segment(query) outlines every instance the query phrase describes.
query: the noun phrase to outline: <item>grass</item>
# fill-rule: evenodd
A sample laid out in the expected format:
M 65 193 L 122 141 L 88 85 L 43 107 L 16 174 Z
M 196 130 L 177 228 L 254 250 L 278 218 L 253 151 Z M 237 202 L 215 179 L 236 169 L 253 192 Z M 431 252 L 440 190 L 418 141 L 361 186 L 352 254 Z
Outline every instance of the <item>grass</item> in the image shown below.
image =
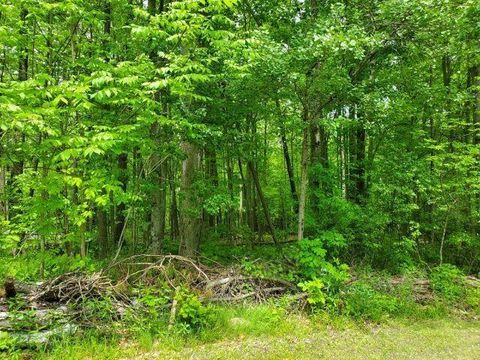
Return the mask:
M 161 346 L 147 353 L 135 352 L 126 353 L 126 358 L 137 359 L 260 359 L 391 359 L 480 359 L 480 328 L 474 324 L 463 322 L 436 322 L 420 323 L 415 325 L 391 324 L 367 328 L 332 329 L 319 330 L 314 327 L 300 328 L 298 333 L 294 332 L 280 336 L 273 336 L 247 337 L 217 342 L 199 346 L 187 347 L 179 351 L 164 351 Z
M 312 316 L 294 314 L 286 315 L 282 309 L 269 305 L 255 306 L 217 308 L 217 317 L 213 326 L 198 333 L 188 334 L 182 333 L 181 328 L 175 328 L 172 332 L 162 328 L 153 336 L 146 332 L 137 334 L 133 339 L 123 335 L 103 336 L 97 332 L 84 333 L 82 337 L 76 337 L 57 344 L 49 351 L 33 354 L 32 358 L 44 360 L 63 359 L 243 359 L 435 359 L 480 359 L 480 326 L 478 322 L 452 318 L 432 320 L 416 320 L 397 319 L 379 324 L 360 322 L 344 317 L 333 317 L 323 314 Z M 22 358 L 22 353 L 9 354 L 9 359 Z

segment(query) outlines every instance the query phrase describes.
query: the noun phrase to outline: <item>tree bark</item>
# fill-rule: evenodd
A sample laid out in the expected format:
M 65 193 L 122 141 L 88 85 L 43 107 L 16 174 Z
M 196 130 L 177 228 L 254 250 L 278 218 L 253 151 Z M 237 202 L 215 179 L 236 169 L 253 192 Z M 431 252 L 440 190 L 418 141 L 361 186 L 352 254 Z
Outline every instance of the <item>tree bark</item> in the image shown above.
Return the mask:
M 322 191 L 329 194 L 328 184 L 320 179 L 325 178 L 325 172 L 328 167 L 328 135 L 323 125 L 311 124 L 310 127 L 310 156 L 309 160 L 310 166 L 316 171 L 312 171 L 309 182 L 312 193 L 311 208 L 315 216 L 319 216 L 319 202 L 321 201 L 318 194 Z
M 111 35 L 111 20 L 112 10 L 111 1 L 109 0 L 105 0 L 104 5 L 104 12 L 105 16 L 104 25 L 104 33 L 109 35 L 110 33 Z M 105 41 L 104 43 L 104 47 L 106 45 Z
M 252 161 L 248 161 L 248 167 L 254 181 L 257 192 L 263 208 L 265 219 L 267 223 L 268 228 L 274 242 L 276 244 L 278 243 L 275 234 L 275 230 L 272 222 L 271 217 L 266 199 L 262 190 L 257 171 L 256 170 Z
M 294 176 L 292 162 L 290 157 L 286 135 L 285 126 L 282 124 L 280 130 L 280 137 L 282 145 L 284 158 L 288 177 L 290 189 L 291 194 L 295 213 L 298 214 L 298 200 L 299 202 Z
M 158 156 L 154 156 L 154 161 L 158 171 L 155 171 L 156 187 L 154 191 L 152 199 L 153 201 L 151 215 L 151 241 L 152 251 L 157 254 L 161 253 L 165 236 L 166 202 L 166 184 L 165 180 L 166 176 L 166 167 L 165 160 L 161 160 Z
M 243 221 L 243 209 L 245 209 L 246 213 L 246 224 L 250 226 L 250 210 L 251 212 L 249 201 L 249 193 L 248 195 L 249 189 L 248 184 L 245 176 L 244 175 L 243 167 L 242 162 L 240 158 L 238 158 L 238 162 L 239 172 L 241 178 L 242 184 L 241 191 L 240 208 L 239 210 L 240 224 L 243 224 L 242 219 Z
M 114 241 L 114 243 L 119 243 L 126 224 L 125 223 L 126 220 L 125 215 L 126 206 L 124 202 L 122 202 L 117 205 L 115 213 Z M 121 184 L 122 191 L 127 192 L 128 172 L 127 174 L 128 160 L 128 156 L 125 152 L 117 157 L 117 162 L 119 173 L 119 180 Z
M 19 68 L 18 75 L 19 81 L 26 81 L 28 78 L 28 67 L 29 63 L 28 58 L 28 52 L 27 47 L 24 43 L 20 50 Z M 20 33 L 24 41 L 28 40 L 27 39 L 27 29 L 26 24 L 28 13 L 28 9 L 22 8 L 20 15 L 20 19 L 22 23 L 21 30 L 20 28 Z
M 177 195 L 175 187 L 174 181 L 171 181 L 170 184 L 171 195 L 170 212 L 170 235 L 172 239 L 176 239 L 180 236 L 179 233 L 180 232 L 179 225 L 179 218 L 177 202 Z
M 366 196 L 366 192 L 365 169 L 365 156 L 366 134 L 365 129 L 362 122 L 360 123 L 356 131 L 356 135 L 357 139 L 356 144 L 357 144 L 356 159 L 357 162 L 356 167 L 356 199 L 357 203 L 361 203 L 365 200 Z
M 193 258 L 197 257 L 200 243 L 202 212 L 199 206 L 199 199 L 194 186 L 196 174 L 200 167 L 200 151 L 197 145 L 187 141 L 183 141 L 181 147 L 186 157 L 182 165 L 182 171 L 181 186 L 182 196 L 180 204 L 182 210 L 180 218 L 180 246 L 179 251 L 180 255 Z
M 152 15 L 156 15 L 155 14 L 157 10 L 156 0 L 148 0 L 147 8 L 148 12 Z
M 216 189 L 218 186 L 217 156 L 216 155 L 215 149 L 207 146 L 205 149 L 205 153 L 206 171 L 207 180 L 212 187 Z M 216 221 L 216 214 L 206 214 L 208 225 L 211 228 L 215 227 Z M 229 173 L 228 170 L 228 162 L 227 165 L 227 177 Z M 229 182 L 229 177 L 228 180 Z
M 298 240 L 302 240 L 304 236 L 305 211 L 306 203 L 306 196 L 308 181 L 308 151 L 309 129 L 309 117 L 308 110 L 304 105 L 303 118 L 303 127 L 304 125 L 302 142 L 301 163 L 300 193 L 299 198 L 298 223 Z
M 227 152 L 226 166 L 227 174 L 227 186 L 230 200 L 233 202 L 234 197 L 233 180 L 234 182 L 233 175 L 234 171 L 232 162 L 230 158 L 230 156 Z M 229 208 L 226 212 L 226 219 L 228 230 L 230 233 L 234 224 L 234 215 L 233 210 Z
M 108 235 L 107 214 L 104 209 L 97 209 L 97 238 L 99 249 L 99 257 L 103 259 L 107 257 L 109 250 Z

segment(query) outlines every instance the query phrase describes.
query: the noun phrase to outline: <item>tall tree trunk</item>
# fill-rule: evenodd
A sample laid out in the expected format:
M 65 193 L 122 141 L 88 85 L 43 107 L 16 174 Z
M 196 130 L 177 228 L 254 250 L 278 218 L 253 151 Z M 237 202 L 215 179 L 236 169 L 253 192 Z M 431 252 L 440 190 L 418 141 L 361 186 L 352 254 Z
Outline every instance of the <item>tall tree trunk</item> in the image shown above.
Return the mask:
M 85 236 L 86 228 L 86 220 L 79 226 L 79 230 L 80 246 L 80 254 L 81 258 L 85 258 L 87 255 L 88 250 Z
M 67 212 L 64 212 L 63 217 L 63 232 L 65 239 L 67 239 L 70 233 L 70 223 L 69 216 Z M 70 257 L 74 256 L 74 242 L 70 239 L 65 242 L 65 250 L 66 254 Z M 63 196 L 66 198 L 70 197 L 69 196 L 69 186 L 65 185 L 64 187 Z M 31 192 L 31 197 L 35 196 L 33 191 L 31 191 Z
M 248 170 L 244 174 L 242 163 L 240 157 L 238 160 L 240 174 L 244 185 L 243 190 L 245 198 L 245 206 L 247 218 L 247 223 L 251 231 L 253 232 L 257 231 L 258 227 L 257 217 L 256 212 L 256 208 L 254 184 L 253 185 L 251 175 Z
M 151 131 L 151 136 L 156 144 L 156 148 L 152 157 L 153 163 L 156 188 L 154 189 L 153 200 L 151 211 L 151 245 L 153 253 L 161 253 L 165 236 L 167 205 L 167 167 L 165 160 L 161 159 L 159 152 L 161 147 L 162 135 L 164 135 L 159 123 L 155 122 L 152 126 Z M 168 95 L 168 91 L 158 91 L 155 95 L 155 100 L 161 104 L 161 109 L 162 115 L 167 117 L 169 116 Z M 162 12 L 164 7 L 164 1 L 160 1 L 159 7 L 156 0 L 148 0 L 147 7 L 148 11 L 152 16 Z M 152 61 L 159 67 L 163 66 L 156 53 L 152 51 L 149 56 Z
M 155 15 L 157 11 L 157 5 L 156 0 L 148 0 L 147 8 L 149 13 L 152 15 Z
M 474 89 L 473 92 L 472 115 L 473 130 L 472 139 L 472 143 L 476 145 L 480 143 L 480 128 L 479 130 L 480 122 L 480 66 L 475 66 L 470 69 L 471 82 Z
M 234 197 L 234 190 L 233 186 L 234 178 L 234 170 L 232 162 L 229 153 L 227 153 L 226 166 L 227 164 L 227 185 L 230 201 L 234 202 L 233 201 Z M 232 230 L 233 225 L 234 221 L 234 214 L 233 209 L 229 208 L 227 211 L 226 216 L 228 231 L 231 232 Z
M 197 145 L 187 141 L 183 141 L 181 145 L 182 149 L 185 154 L 186 158 L 183 162 L 182 167 L 181 187 L 182 195 L 180 204 L 182 210 L 180 216 L 180 246 L 179 251 L 180 255 L 188 257 L 197 257 L 200 243 L 202 212 L 199 208 L 199 199 L 194 186 L 196 174 L 200 167 L 200 151 Z
M 19 69 L 18 74 L 19 81 L 26 81 L 28 78 L 28 67 L 29 63 L 28 58 L 28 48 L 24 43 L 20 49 Z M 20 31 L 23 41 L 27 41 L 27 26 L 26 21 L 27 23 L 28 9 L 22 8 L 20 15 L 20 20 L 22 24 Z
M 366 134 L 363 122 L 358 125 L 356 132 L 357 141 L 356 142 L 357 146 L 356 153 L 356 202 L 361 203 L 365 200 L 366 196 L 366 183 L 365 174 L 366 176 L 365 168 Z
M 113 241 L 118 244 L 120 243 L 121 239 L 124 234 L 124 230 L 126 225 L 125 220 L 125 213 L 126 207 L 124 202 L 120 202 L 115 209 L 115 213 L 113 233 Z M 106 53 L 106 59 L 109 60 L 108 50 L 107 49 L 110 41 L 109 36 L 111 35 L 112 21 L 112 4 L 110 0 L 105 0 L 104 7 L 105 20 L 104 21 L 104 34 L 106 35 L 103 46 Z M 128 156 L 125 152 L 117 156 L 117 164 L 119 172 L 119 179 L 123 191 L 126 193 L 128 177 L 127 169 L 128 163 Z
M 205 148 L 205 152 L 206 170 L 207 180 L 211 186 L 216 190 L 218 186 L 218 179 L 217 160 L 217 156 L 214 148 L 208 146 Z M 212 228 L 215 227 L 216 221 L 216 214 L 207 214 L 207 218 L 208 226 Z M 229 174 L 228 169 L 228 162 L 227 165 L 227 174 Z
M 99 257 L 103 259 L 107 257 L 109 252 L 108 231 L 107 214 L 104 209 L 97 209 L 97 238 L 99 249 Z
M 319 210 L 318 205 L 320 201 L 319 194 L 320 190 L 326 193 L 329 193 L 328 184 L 321 180 L 322 178 L 326 178 L 325 173 L 328 167 L 328 135 L 324 126 L 317 124 L 311 123 L 310 128 L 310 165 L 313 169 L 309 182 L 312 195 L 311 208 L 315 216 L 319 216 Z
M 270 233 L 275 244 L 278 243 L 276 238 L 275 233 L 274 227 L 272 222 L 267 201 L 262 190 L 257 171 L 252 161 L 248 161 L 248 167 L 254 181 L 255 186 L 260 200 L 262 204 L 263 209 L 266 222 Z
M 349 159 L 350 167 L 350 171 L 348 196 L 350 200 L 358 204 L 362 203 L 365 198 L 367 193 L 366 182 L 366 133 L 363 121 L 358 115 L 358 110 L 357 105 L 353 105 L 349 115 L 352 119 L 352 124 L 349 129 L 349 150 L 350 154 Z
M 280 131 L 280 137 L 282 145 L 284 158 L 288 177 L 290 189 L 291 194 L 295 213 L 298 214 L 298 195 L 296 190 L 296 186 L 294 176 L 292 162 L 290 156 L 286 134 L 285 128 L 283 124 L 281 124 Z
M 445 87 L 446 97 L 446 101 L 443 110 L 446 114 L 451 112 L 451 103 L 450 98 L 451 88 L 450 90 L 451 83 L 451 79 L 453 74 L 452 67 L 452 60 L 449 54 L 445 54 L 442 59 L 442 68 L 443 82 Z M 447 124 L 450 129 L 448 133 L 449 145 L 449 152 L 453 152 L 453 148 L 454 134 L 453 126 L 451 124 Z M 451 117 L 447 116 L 447 119 Z
M 348 127 L 348 143 L 346 144 L 348 148 L 347 185 L 347 195 L 349 200 L 353 202 L 357 202 L 358 198 L 357 183 L 357 168 L 358 164 L 357 159 L 357 143 L 356 114 L 356 110 L 354 106 L 350 110 L 348 115 L 351 120 Z
M 156 146 L 152 155 L 153 181 L 155 185 L 152 196 L 152 203 L 150 211 L 150 245 L 153 252 L 157 254 L 161 253 L 165 236 L 167 204 L 167 167 L 166 160 L 161 158 L 160 154 L 161 148 L 161 141 L 163 133 L 158 122 L 155 122 L 151 128 L 150 135 Z M 162 112 L 164 116 L 168 116 L 168 107 L 166 95 L 158 92 L 155 96 L 156 100 L 162 104 Z
M 306 196 L 308 181 L 308 151 L 309 129 L 309 114 L 308 109 L 304 104 L 303 117 L 303 127 L 304 125 L 303 134 L 302 144 L 301 159 L 301 166 L 300 189 L 299 199 L 298 222 L 298 240 L 302 240 L 304 236 L 305 211 L 306 203 Z
M 179 222 L 179 213 L 177 203 L 177 195 L 174 181 L 170 181 L 171 198 L 170 207 L 170 235 L 172 239 L 173 240 L 177 239 L 180 235 Z
M 105 16 L 104 23 L 104 34 L 109 35 L 111 34 L 112 16 L 112 8 L 111 1 L 109 0 L 104 0 L 104 12 Z M 104 41 L 103 45 L 105 48 L 108 42 Z
M 122 202 L 117 205 L 115 213 L 115 219 L 114 236 L 113 238 L 115 243 L 120 243 L 126 224 L 126 219 L 125 214 L 126 206 L 124 202 Z M 119 182 L 120 180 L 122 191 L 127 192 L 128 172 L 127 174 L 128 160 L 128 156 L 125 152 L 117 157 L 117 164 L 119 172 Z
M 151 215 L 151 241 L 152 251 L 157 254 L 161 253 L 165 236 L 166 202 L 166 193 L 167 195 L 166 184 L 167 168 L 165 160 L 161 160 L 159 156 L 154 156 L 154 162 L 157 169 L 155 172 L 156 186 L 152 197 L 153 201 Z
M 243 224 L 242 222 L 243 212 L 243 208 L 245 208 L 246 214 L 246 224 L 250 226 L 250 212 L 251 210 L 249 200 L 250 200 L 249 193 L 249 188 L 247 180 L 244 174 L 242 162 L 240 158 L 238 158 L 238 162 L 239 172 L 241 179 L 242 182 L 240 206 L 240 223 Z

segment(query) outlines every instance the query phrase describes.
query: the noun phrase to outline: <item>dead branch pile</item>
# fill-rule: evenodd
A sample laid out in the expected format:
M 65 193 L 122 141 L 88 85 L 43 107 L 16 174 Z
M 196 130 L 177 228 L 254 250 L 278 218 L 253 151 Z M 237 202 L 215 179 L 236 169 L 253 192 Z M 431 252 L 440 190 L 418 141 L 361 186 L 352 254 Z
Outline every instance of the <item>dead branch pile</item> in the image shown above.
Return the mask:
M 93 299 L 108 298 L 118 302 L 129 303 L 130 301 L 126 295 L 117 290 L 110 279 L 99 272 L 91 274 L 80 272 L 69 272 L 61 275 L 49 281 L 42 283 L 30 297 L 30 301 L 34 302 L 38 301 L 55 302 L 66 304 L 78 304 Z
M 122 270 L 125 274 L 119 284 L 120 285 L 126 284 L 131 285 L 138 284 L 139 282 L 150 285 L 158 284 L 159 281 L 166 281 L 173 289 L 182 284 L 192 286 L 205 281 L 209 281 L 209 274 L 214 271 L 203 265 L 199 264 L 188 258 L 176 255 L 136 255 L 117 262 L 111 265 L 109 269 L 116 268 Z
M 186 285 L 200 293 L 205 300 L 215 302 L 236 302 L 244 300 L 253 300 L 259 302 L 291 292 L 298 290 L 292 283 L 278 279 L 248 277 L 242 276 L 238 269 L 217 267 L 211 268 L 185 257 L 174 255 L 159 255 L 155 256 L 145 255 L 137 255 L 114 264 L 113 266 L 122 266 L 128 270 L 122 282 L 133 284 L 139 281 L 152 284 L 160 279 L 166 281 L 174 290 L 180 285 Z
M 203 289 L 211 302 L 236 302 L 248 299 L 258 302 L 263 302 L 269 298 L 278 297 L 287 293 L 297 290 L 295 286 L 289 282 L 277 279 L 246 277 L 237 275 L 220 278 L 205 283 Z

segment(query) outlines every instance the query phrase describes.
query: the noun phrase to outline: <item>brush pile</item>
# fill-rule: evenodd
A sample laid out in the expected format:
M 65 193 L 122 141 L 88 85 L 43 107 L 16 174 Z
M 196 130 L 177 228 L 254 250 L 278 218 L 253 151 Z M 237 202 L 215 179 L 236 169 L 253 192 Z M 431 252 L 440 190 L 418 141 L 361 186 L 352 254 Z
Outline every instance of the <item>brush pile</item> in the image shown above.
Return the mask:
M 69 272 L 61 275 L 49 281 L 40 284 L 29 299 L 33 302 L 42 301 L 51 303 L 74 304 L 78 304 L 85 301 L 94 299 L 109 298 L 118 302 L 130 303 L 130 300 L 126 295 L 117 290 L 110 279 L 100 272 L 89 274 L 82 272 Z
M 210 279 L 208 274 L 213 271 L 205 266 L 185 257 L 176 255 L 137 255 L 119 261 L 111 265 L 107 270 L 115 269 L 117 273 L 124 273 L 123 277 L 116 286 L 121 286 L 125 285 L 134 286 L 139 283 L 150 285 L 154 285 L 160 282 L 165 281 L 173 288 L 183 285 L 194 286 Z
M 248 299 L 257 302 L 263 302 L 270 298 L 278 297 L 287 293 L 298 290 L 293 284 L 283 280 L 263 278 L 247 277 L 232 274 L 226 277 L 220 277 L 214 280 L 205 283 L 202 289 L 210 301 L 215 302 L 237 302 Z
M 239 302 L 245 300 L 252 300 L 256 302 L 263 302 L 270 298 L 278 297 L 286 293 L 299 291 L 295 285 L 285 280 L 243 276 L 239 269 L 218 267 L 212 268 L 193 262 L 190 258 L 174 255 L 145 256 L 141 262 L 138 257 L 124 260 L 113 266 L 122 266 L 127 273 L 122 282 L 132 285 L 140 281 L 151 285 L 159 280 L 167 282 L 170 287 L 174 289 L 181 285 L 185 285 L 200 294 L 204 300 L 212 302 Z

